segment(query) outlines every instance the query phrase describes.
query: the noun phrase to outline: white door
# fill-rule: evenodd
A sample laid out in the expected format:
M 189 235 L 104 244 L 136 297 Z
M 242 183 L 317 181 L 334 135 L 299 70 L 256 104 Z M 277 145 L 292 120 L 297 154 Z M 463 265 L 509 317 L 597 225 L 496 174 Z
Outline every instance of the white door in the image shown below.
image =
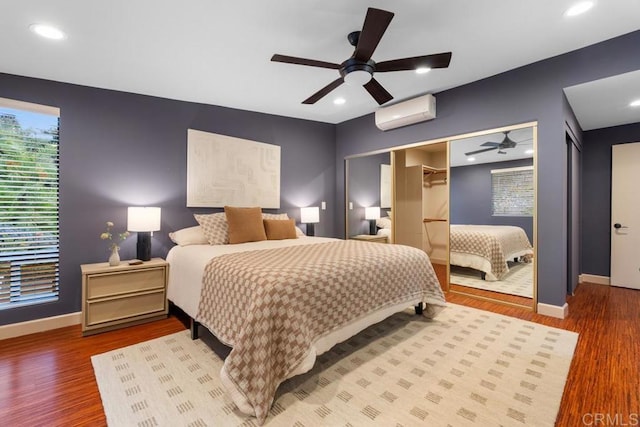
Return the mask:
M 638 184 L 640 180 L 640 143 L 612 145 L 612 159 L 611 244 L 611 285 L 640 289 L 640 256 L 638 252 L 640 245 L 640 198 L 638 194 Z

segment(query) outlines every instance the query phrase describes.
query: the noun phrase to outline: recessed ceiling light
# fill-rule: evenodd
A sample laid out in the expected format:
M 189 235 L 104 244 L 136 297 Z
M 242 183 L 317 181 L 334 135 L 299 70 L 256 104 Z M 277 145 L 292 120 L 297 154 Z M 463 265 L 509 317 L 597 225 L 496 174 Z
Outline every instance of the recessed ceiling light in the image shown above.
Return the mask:
M 343 98 L 337 98 L 332 102 L 336 105 L 340 105 L 345 104 L 346 100 Z
M 525 152 L 525 154 L 533 154 L 534 152 L 534 150 L 532 149 L 527 149 Z
M 33 32 L 43 37 L 50 39 L 56 40 L 60 40 L 66 38 L 65 33 L 58 29 L 54 27 L 48 25 L 40 24 L 31 24 L 29 28 Z
M 594 5 L 594 1 L 583 1 L 575 4 L 565 11 L 564 16 L 571 17 L 576 16 L 584 13 L 591 9 Z
M 640 99 L 638 99 L 633 101 L 628 105 L 631 107 L 640 107 Z
M 471 157 L 467 157 L 467 161 L 472 162 L 476 160 L 476 158 L 472 156 Z
M 415 70 L 416 74 L 423 74 L 427 73 L 432 69 L 429 67 L 420 67 Z

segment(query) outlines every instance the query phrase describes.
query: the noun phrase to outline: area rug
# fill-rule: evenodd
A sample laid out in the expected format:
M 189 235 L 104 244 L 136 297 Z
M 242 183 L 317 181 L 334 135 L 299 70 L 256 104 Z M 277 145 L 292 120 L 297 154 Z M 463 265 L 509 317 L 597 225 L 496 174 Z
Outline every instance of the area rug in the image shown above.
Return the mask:
M 415 426 L 552 426 L 555 421 L 578 334 L 471 308 L 450 304 L 432 321 L 407 310 L 369 328 L 321 356 L 311 372 L 291 379 L 282 385 L 265 426 Z M 107 420 L 110 426 L 256 426 L 256 419 L 241 414 L 227 396 L 218 378 L 223 361 L 200 340 L 190 341 L 188 330 L 91 357 Z
M 488 281 L 480 279 L 480 273 L 476 270 L 451 266 L 450 283 L 465 286 L 496 292 L 529 298 L 533 298 L 533 263 L 509 263 L 510 270 L 501 280 L 495 281 Z

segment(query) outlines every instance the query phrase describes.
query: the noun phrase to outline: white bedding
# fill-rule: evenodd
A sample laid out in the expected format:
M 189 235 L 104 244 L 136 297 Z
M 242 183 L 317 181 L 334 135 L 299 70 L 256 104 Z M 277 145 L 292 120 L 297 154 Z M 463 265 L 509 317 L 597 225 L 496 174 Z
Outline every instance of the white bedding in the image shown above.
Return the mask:
M 529 259 L 533 254 L 533 249 L 524 230 L 520 227 L 497 225 L 461 225 L 451 224 L 450 229 L 450 264 L 465 267 L 469 267 L 484 272 L 488 281 L 496 281 L 509 271 L 508 260 L 523 258 Z

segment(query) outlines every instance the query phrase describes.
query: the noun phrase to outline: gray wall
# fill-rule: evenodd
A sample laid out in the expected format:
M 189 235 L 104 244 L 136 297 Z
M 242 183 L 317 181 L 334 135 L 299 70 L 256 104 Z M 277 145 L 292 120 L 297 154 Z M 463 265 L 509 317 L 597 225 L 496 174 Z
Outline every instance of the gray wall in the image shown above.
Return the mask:
M 450 224 L 457 224 L 513 225 L 523 228 L 533 245 L 533 217 L 515 216 L 492 216 L 492 197 L 491 170 L 496 169 L 529 166 L 533 164 L 532 159 L 523 159 L 504 162 L 488 163 L 450 168 Z
M 126 207 L 132 205 L 153 205 L 162 207 L 162 231 L 154 233 L 152 244 L 153 256 L 165 256 L 171 245 L 167 233 L 185 226 L 195 225 L 193 210 L 186 208 L 186 130 L 192 128 L 273 144 L 281 146 L 281 210 L 299 220 L 299 206 L 317 205 L 326 200 L 329 209 L 321 212 L 320 222 L 316 227 L 316 235 L 335 236 L 335 125 L 211 106 L 72 85 L 36 79 L 0 74 L 0 97 L 60 107 L 60 297 L 58 302 L 36 306 L 15 308 L 0 311 L 0 325 L 78 311 L 82 308 L 80 264 L 106 261 L 108 256 L 107 245 L 98 238 L 106 221 L 114 221 L 117 231 L 126 229 Z M 135 235 L 122 244 L 121 256 L 126 259 L 135 257 Z
M 625 125 L 588 131 L 584 132 L 582 164 L 582 222 L 583 226 L 582 241 L 582 265 L 583 273 L 605 276 L 610 276 L 611 207 L 611 147 L 616 144 L 640 142 L 640 123 Z
M 567 260 L 567 199 L 566 195 L 567 153 L 565 141 L 565 116 L 562 88 L 569 86 L 640 69 L 640 56 L 637 51 L 640 44 L 640 30 L 608 41 L 437 94 L 437 119 L 385 132 L 378 130 L 375 126 L 373 114 L 348 121 L 337 126 L 336 143 L 336 174 L 343 176 L 343 158 L 349 155 L 487 129 L 532 121 L 538 121 L 538 216 L 538 302 L 559 306 L 566 302 Z M 343 200 L 344 187 L 338 188 L 337 201 Z M 456 67 L 455 52 L 450 67 Z M 437 70 L 443 74 L 448 70 Z

